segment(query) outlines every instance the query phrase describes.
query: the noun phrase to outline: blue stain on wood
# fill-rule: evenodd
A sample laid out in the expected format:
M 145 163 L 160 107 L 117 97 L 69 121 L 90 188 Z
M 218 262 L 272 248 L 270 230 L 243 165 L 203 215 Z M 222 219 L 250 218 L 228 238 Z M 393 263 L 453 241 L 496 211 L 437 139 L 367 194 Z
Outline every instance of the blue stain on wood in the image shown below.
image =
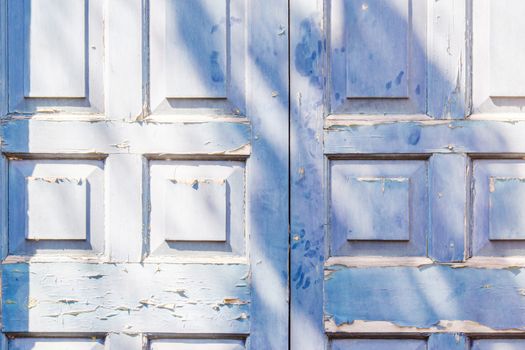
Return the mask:
M 302 39 L 296 46 L 294 53 L 295 55 L 294 61 L 297 72 L 303 76 L 310 77 L 310 82 L 315 86 L 321 87 L 321 82 L 319 68 L 319 61 L 318 63 L 319 56 L 322 51 L 322 46 L 321 35 L 315 24 L 312 20 L 306 19 L 302 21 L 300 26 Z
M 413 128 L 411 132 L 410 133 L 408 140 L 409 144 L 414 145 L 415 145 L 419 142 L 421 135 L 421 130 L 418 128 Z
M 400 85 L 404 74 L 404 71 L 400 71 L 400 72 L 397 76 L 395 80 L 396 85 Z
M 443 265 L 433 265 L 421 268 L 411 267 L 354 268 L 335 266 L 325 281 L 325 315 L 333 319 L 337 325 L 350 324 L 356 320 L 371 321 L 387 321 L 402 326 L 410 326 L 424 328 L 435 326 L 442 320 L 455 320 L 472 321 L 496 329 L 525 328 L 525 314 L 522 310 L 525 306 L 525 274 L 521 273 L 524 269 L 501 269 L 455 268 Z
M 219 52 L 217 51 L 212 51 L 211 55 L 210 56 L 210 62 L 211 78 L 213 82 L 223 82 L 224 80 L 224 74 L 221 68 L 221 66 L 219 62 Z

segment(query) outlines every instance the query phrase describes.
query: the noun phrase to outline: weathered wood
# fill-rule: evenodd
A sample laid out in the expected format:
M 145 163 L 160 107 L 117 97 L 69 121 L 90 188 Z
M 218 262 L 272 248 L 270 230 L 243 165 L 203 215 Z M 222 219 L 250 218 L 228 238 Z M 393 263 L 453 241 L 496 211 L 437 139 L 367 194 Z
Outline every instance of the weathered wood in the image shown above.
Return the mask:
M 344 350 L 348 349 L 357 350 L 426 350 L 426 344 L 425 340 L 419 339 L 334 339 L 332 341 L 332 345 L 331 349 L 336 350 Z
M 8 34 L 9 112 L 29 114 L 41 112 L 66 112 L 99 114 L 104 112 L 104 21 L 103 0 L 65 2 L 50 0 L 44 2 L 28 0 L 20 1 L 8 0 L 8 14 L 2 19 L 8 21 Z
M 288 174 L 289 169 L 288 140 L 289 113 L 288 104 L 288 65 L 282 63 L 288 60 L 288 2 L 281 0 L 269 0 L 265 1 L 248 1 L 248 48 L 249 56 L 247 81 L 249 85 L 247 96 L 247 114 L 251 118 L 253 127 L 252 153 L 247 163 L 247 195 L 246 199 L 249 239 L 248 247 L 253 282 L 251 329 L 248 348 L 253 349 L 282 349 L 288 346 L 289 329 L 288 324 L 288 282 L 289 278 L 288 263 L 289 232 L 288 228 L 289 220 L 288 207 L 289 203 Z
M 0 118 L 2 118 L 7 114 L 8 110 L 8 66 L 7 35 L 8 31 L 6 18 L 7 18 L 7 0 L 0 0 L 0 67 Z
M 151 350 L 245 350 L 244 341 L 240 340 L 212 339 L 175 339 L 171 340 L 167 339 L 159 339 L 151 341 Z
M 107 171 L 105 190 L 107 210 L 106 215 L 106 220 L 109 240 L 108 245 L 108 255 L 110 260 L 114 262 L 134 262 L 141 261 L 144 252 L 144 231 L 143 222 L 144 212 L 148 212 L 143 199 L 145 189 L 143 185 L 145 162 L 142 156 L 133 154 L 113 154 L 106 159 L 105 171 Z
M 468 191 L 467 172 L 468 160 L 465 155 L 451 154 L 434 154 L 430 159 L 430 179 L 429 183 L 430 217 L 431 224 L 428 242 L 429 257 L 439 262 L 457 262 L 462 261 L 467 257 L 465 243 L 465 238 L 467 234 L 467 218 L 469 214 L 467 210 L 467 195 Z
M 237 155 L 246 156 L 250 154 L 250 146 L 251 128 L 248 123 L 224 122 L 198 122 L 161 124 L 151 123 L 99 122 L 93 123 L 87 122 L 27 120 L 18 120 L 5 123 L 2 132 L 3 152 L 9 153 L 72 154 L 91 154 L 98 153 L 105 154 L 124 153 L 162 155 L 181 155 L 196 154 L 213 156 L 228 155 Z M 27 138 L 30 132 L 31 138 Z
M 143 95 L 143 78 L 142 70 L 144 59 L 147 55 L 142 49 L 142 26 L 143 0 L 118 0 L 109 2 L 106 9 L 106 50 L 107 78 L 110 83 L 106 85 L 107 91 L 106 101 L 107 105 L 106 117 L 110 119 L 129 120 L 134 120 L 142 117 Z
M 51 263 L 11 264 L 3 266 L 2 282 L 3 302 L 3 329 L 7 332 L 80 332 L 87 333 L 108 332 L 201 333 L 224 333 L 249 334 L 252 313 L 250 285 L 248 280 L 249 266 L 240 264 L 214 264 L 211 259 L 209 264 L 119 264 Z
M 487 0 L 471 1 L 472 24 L 470 29 L 472 37 L 472 108 L 474 114 L 491 116 L 495 113 L 500 113 L 507 116 L 513 116 L 519 119 L 523 119 L 523 108 L 525 104 L 525 74 L 523 70 L 515 68 L 525 59 L 525 50 L 520 43 L 522 34 L 525 28 L 523 23 L 519 19 L 525 8 L 525 4 L 518 0 L 509 0 L 502 2 Z
M 428 27 L 429 41 L 427 57 L 427 75 L 428 83 L 427 114 L 437 119 L 461 119 L 470 114 L 470 91 L 469 87 L 470 59 L 468 50 L 470 46 L 469 37 L 465 38 L 469 20 L 468 1 L 442 0 L 429 3 L 429 23 Z
M 461 334 L 447 333 L 442 334 L 432 334 L 428 339 L 428 350 L 439 350 L 443 349 L 452 350 L 465 350 L 469 349 L 469 339 L 465 336 Z
M 323 98 L 324 79 L 323 68 L 327 58 L 325 38 L 323 32 L 324 5 L 322 1 L 312 0 L 290 0 L 290 69 L 291 108 L 290 143 L 290 200 L 291 216 L 290 220 L 291 268 L 290 274 L 291 322 L 290 344 L 292 350 L 312 350 L 325 349 L 328 345 L 323 330 L 322 288 L 323 283 L 322 264 L 327 254 L 325 236 L 326 219 L 324 214 L 325 192 L 322 121 L 324 111 Z
M 516 122 L 487 120 L 469 120 L 465 121 L 426 121 L 371 122 L 353 123 L 349 125 L 331 125 L 325 132 L 325 154 L 331 155 L 346 154 L 385 154 L 404 153 L 419 154 L 442 153 L 478 153 L 485 154 L 492 153 L 496 154 L 509 153 L 525 153 L 525 139 L 523 135 L 525 131 L 525 122 L 517 121 Z
M 394 324 L 398 327 L 413 327 L 419 330 L 447 331 L 447 322 L 457 320 L 478 325 L 478 329 L 487 328 L 493 331 L 500 330 L 525 330 L 525 316 L 521 310 L 525 305 L 523 294 L 525 286 L 525 275 L 522 268 L 493 269 L 489 268 L 455 268 L 451 266 L 432 265 L 420 267 L 351 268 L 332 266 L 326 271 L 325 288 L 325 298 L 326 326 L 330 327 L 331 321 L 343 331 L 344 326 L 360 321 L 385 321 Z
M 472 350 L 498 350 L 502 349 L 509 350 L 517 350 L 522 349 L 525 345 L 525 340 L 521 339 L 477 339 L 472 342 Z
M 109 333 L 105 339 L 104 348 L 108 350 L 117 350 L 121 349 L 132 350 L 145 350 L 147 345 L 147 339 L 144 335 L 140 334 L 136 334 L 132 332 L 124 332 L 122 333 Z

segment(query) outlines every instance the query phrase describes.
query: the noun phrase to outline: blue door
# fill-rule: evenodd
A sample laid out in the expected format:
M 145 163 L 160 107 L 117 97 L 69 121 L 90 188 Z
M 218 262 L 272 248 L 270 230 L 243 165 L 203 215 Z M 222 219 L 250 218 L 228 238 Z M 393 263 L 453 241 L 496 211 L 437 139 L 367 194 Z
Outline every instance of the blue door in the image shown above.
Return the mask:
M 288 345 L 288 61 L 287 1 L 273 0 L 262 3 L 239 0 L 0 0 L 0 200 L 2 289 L 1 350 L 209 350 L 286 349 Z
M 388 0 L 290 0 L 291 137 L 291 350 L 423 350 L 462 349 L 490 350 L 525 349 L 524 277 L 525 255 L 525 137 L 524 109 L 525 81 L 523 34 L 525 26 L 520 19 L 525 7 L 521 0 L 430 1 Z

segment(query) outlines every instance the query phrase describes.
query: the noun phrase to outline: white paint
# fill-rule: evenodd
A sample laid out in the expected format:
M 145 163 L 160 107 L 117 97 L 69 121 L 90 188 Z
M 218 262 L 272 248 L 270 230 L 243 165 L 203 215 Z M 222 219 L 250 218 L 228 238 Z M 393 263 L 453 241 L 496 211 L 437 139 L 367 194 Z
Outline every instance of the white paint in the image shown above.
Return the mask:
M 215 241 L 222 242 L 226 241 L 227 228 L 226 225 L 226 206 L 230 204 L 227 196 L 226 185 L 225 181 L 215 181 L 207 179 L 202 180 L 196 179 L 192 182 L 179 182 L 176 179 L 164 181 L 164 191 L 166 209 L 165 220 L 166 241 Z
M 103 252 L 104 233 L 103 162 L 94 160 L 69 160 L 23 159 L 23 160 L 9 160 L 9 250 L 12 255 L 28 255 L 56 253 L 58 251 L 82 251 L 86 254 Z
M 243 341 L 239 340 L 201 339 L 203 340 L 193 339 L 179 339 L 175 340 L 153 340 L 151 343 L 150 350 L 244 350 L 245 348 L 243 344 Z
M 143 182 L 143 169 L 145 161 L 142 156 L 133 154 L 113 154 L 108 157 L 106 161 L 107 182 L 105 195 L 107 208 L 106 221 L 106 225 L 109 236 L 108 249 L 111 261 L 139 261 L 143 253 L 143 236 L 144 232 L 143 225 L 143 193 L 144 189 Z
M 107 53 L 106 57 L 107 71 L 107 116 L 111 119 L 119 119 L 134 120 L 142 115 L 143 99 L 143 76 L 142 71 L 143 61 L 142 42 L 143 38 L 142 31 L 142 4 L 142 0 L 112 0 L 107 3 L 107 16 L 105 32 L 107 37 Z
M 523 45 L 522 34 L 525 28 L 520 18 L 525 8 L 525 3 L 519 0 L 479 0 L 472 3 L 472 99 L 473 113 L 477 114 L 492 113 L 523 113 L 525 105 L 525 71 L 519 68 L 525 57 L 525 49 Z M 503 119 L 504 116 L 498 116 L 497 119 Z
M 181 254 L 199 251 L 203 254 L 212 251 L 239 255 L 244 253 L 244 168 L 242 163 L 231 161 L 174 161 L 152 160 L 150 164 L 151 217 L 150 222 L 150 253 L 161 254 Z
M 489 47 L 490 57 L 488 61 L 490 73 L 489 83 L 491 97 L 525 97 L 525 69 L 521 69 L 521 63 L 525 61 L 525 45 L 522 43 L 525 30 L 525 24 L 522 20 L 522 16 L 525 11 L 525 2 L 518 0 L 492 0 L 490 3 L 490 22 Z
M 87 201 L 88 197 L 86 179 L 53 178 L 49 179 L 42 178 L 26 177 L 27 185 L 27 216 L 26 239 L 35 240 L 47 239 L 48 240 L 85 240 L 87 232 L 87 214 L 89 209 Z
M 73 349 L 78 350 L 105 350 L 104 343 L 98 340 L 87 339 L 63 338 L 59 339 L 45 338 L 16 338 L 9 340 L 9 350 L 69 350 Z
M 85 97 L 85 88 L 86 66 L 85 58 L 86 42 L 85 33 L 86 13 L 84 0 L 24 0 L 27 18 L 28 44 L 26 55 L 27 78 L 24 85 L 26 97 L 55 97 L 78 98 Z

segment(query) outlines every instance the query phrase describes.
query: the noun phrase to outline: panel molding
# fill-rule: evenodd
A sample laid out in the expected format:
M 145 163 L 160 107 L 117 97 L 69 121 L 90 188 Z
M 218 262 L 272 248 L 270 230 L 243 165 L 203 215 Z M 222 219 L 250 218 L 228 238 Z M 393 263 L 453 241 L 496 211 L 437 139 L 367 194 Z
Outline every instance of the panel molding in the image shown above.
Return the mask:
M 48 87 L 41 87 L 32 93 L 27 91 L 28 81 L 31 76 L 29 64 L 34 62 L 27 55 L 27 44 L 29 37 L 28 29 L 31 12 L 31 0 L 7 0 L 8 5 L 7 21 L 12 24 L 8 26 L 8 57 L 9 113 L 16 114 L 57 113 L 63 112 L 100 114 L 104 112 L 104 65 L 103 61 L 104 53 L 104 25 L 103 4 L 102 0 L 79 1 L 78 5 L 82 8 L 86 22 L 84 26 L 77 28 L 83 32 L 84 39 L 83 48 L 79 48 L 77 55 L 82 61 L 79 66 L 85 65 L 76 71 L 82 71 L 84 83 L 66 91 L 63 84 L 71 84 L 70 71 L 66 71 L 64 65 L 58 65 L 54 68 L 59 70 L 63 69 L 61 82 L 59 78 L 34 76 L 35 79 L 42 79 L 42 83 L 58 84 L 48 92 L 44 91 Z M 52 56 L 58 52 L 55 48 L 48 58 L 52 61 L 56 59 Z M 42 68 L 41 74 L 50 74 L 50 70 Z M 65 37 L 72 35 L 69 31 L 63 33 Z M 49 46 L 41 49 L 47 52 Z M 39 30 L 35 35 L 39 35 L 43 32 Z M 70 24 L 75 25 L 78 19 Z
M 191 115 L 197 113 L 209 115 L 228 115 L 236 117 L 246 114 L 246 96 L 247 92 L 246 59 L 248 53 L 246 49 L 248 24 L 246 14 L 246 0 L 222 0 L 218 6 L 219 2 L 208 0 L 201 0 L 184 5 L 180 0 L 163 0 L 150 3 L 149 63 L 150 71 L 150 107 L 153 118 L 164 115 L 176 120 L 182 115 Z M 201 23 L 186 20 L 195 16 L 184 15 L 183 11 L 198 11 Z M 184 60 L 184 67 L 178 67 L 176 58 Z M 177 37 L 171 39 L 167 37 L 168 33 Z M 177 18 L 169 19 L 170 14 Z M 191 41 L 183 43 L 182 39 Z
M 525 58 L 525 51 L 519 43 L 523 28 L 517 16 L 525 9 L 521 1 L 507 0 L 503 6 L 501 2 L 494 2 L 490 0 L 483 0 L 479 1 L 472 1 L 472 77 L 472 94 L 473 114 L 478 115 L 493 115 L 499 119 L 514 114 L 522 118 L 525 104 L 525 91 L 523 87 L 525 76 L 522 70 L 516 68 L 521 61 L 520 57 Z M 509 27 L 509 22 L 517 24 Z M 512 59 L 518 59 L 513 64 Z M 492 64 L 497 64 L 497 67 L 492 67 Z
M 353 116 L 358 119 L 360 115 L 409 114 L 425 114 L 427 93 L 426 71 L 427 59 L 425 55 L 427 48 L 427 1 L 413 1 L 397 0 L 393 2 L 378 0 L 363 2 L 351 2 L 347 0 L 330 0 L 329 9 L 325 15 L 330 27 L 329 32 L 328 66 L 330 74 L 328 82 L 329 98 L 329 114 Z M 407 32 L 405 42 L 398 43 L 406 50 L 405 64 L 401 63 L 391 68 L 392 60 L 386 57 L 382 59 L 376 50 L 356 49 L 357 63 L 363 64 L 363 72 L 352 74 L 349 70 L 353 65 L 349 63 L 352 46 L 347 42 L 356 34 L 364 37 L 356 40 L 358 44 L 376 44 L 382 48 L 386 45 L 391 45 L 391 53 L 399 57 L 399 49 L 394 43 L 394 38 L 380 38 L 381 35 L 397 34 L 397 29 Z M 352 32 L 346 24 L 350 23 L 348 17 L 379 27 L 377 20 L 366 20 L 367 16 L 376 7 L 381 7 L 377 13 L 380 18 L 385 20 L 385 27 Z M 388 70 L 387 76 L 376 75 L 376 69 Z M 366 77 L 367 83 L 357 83 L 358 77 Z M 365 89 L 362 91 L 349 91 L 349 88 Z M 366 74 L 366 66 L 375 71 Z M 377 58 L 382 63 L 374 63 Z M 373 86 L 367 82 L 371 78 Z

